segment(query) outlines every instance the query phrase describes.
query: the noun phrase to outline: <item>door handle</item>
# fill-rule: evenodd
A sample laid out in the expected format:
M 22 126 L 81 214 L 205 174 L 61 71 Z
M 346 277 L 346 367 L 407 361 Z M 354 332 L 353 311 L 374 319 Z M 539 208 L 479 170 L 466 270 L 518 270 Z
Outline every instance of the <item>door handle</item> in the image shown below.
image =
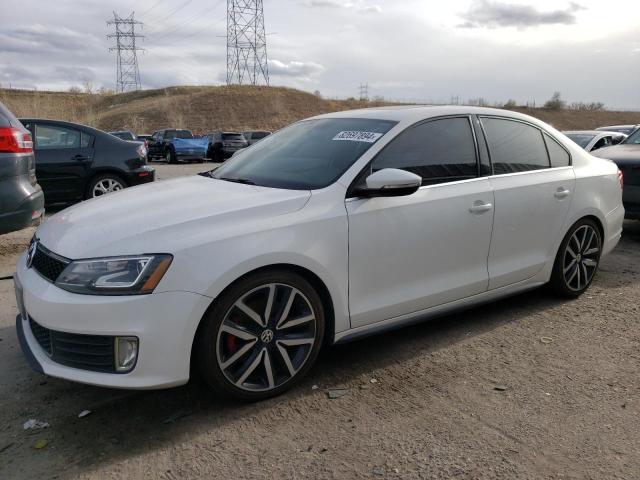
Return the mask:
M 558 188 L 554 195 L 556 198 L 561 199 L 568 197 L 570 194 L 570 190 L 567 189 L 563 187 L 559 187 L 561 188 Z
M 89 156 L 84 155 L 78 154 L 72 157 L 72 158 L 77 161 L 84 161 L 89 160 L 92 158 Z
M 482 201 L 476 201 L 469 209 L 470 213 L 479 214 L 480 214 L 484 213 L 493 209 L 493 205 L 490 203 L 485 203 Z

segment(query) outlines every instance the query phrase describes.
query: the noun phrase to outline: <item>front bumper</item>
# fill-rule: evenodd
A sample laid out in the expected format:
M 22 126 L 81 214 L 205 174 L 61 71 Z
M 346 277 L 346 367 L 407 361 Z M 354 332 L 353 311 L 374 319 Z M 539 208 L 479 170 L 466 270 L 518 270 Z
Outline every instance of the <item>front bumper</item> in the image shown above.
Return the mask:
M 196 329 L 211 301 L 208 297 L 189 292 L 170 292 L 148 295 L 126 296 L 105 296 L 79 295 L 64 291 L 43 278 L 35 271 L 26 267 L 25 254 L 19 260 L 14 280 L 16 284 L 16 295 L 25 315 L 20 314 L 16 322 L 18 338 L 27 359 L 34 369 L 48 375 L 82 383 L 116 388 L 147 389 L 171 387 L 187 383 L 190 373 L 191 350 Z M 129 373 L 105 373 L 75 368 L 56 363 L 42 347 L 33 334 L 26 314 L 48 329 L 75 334 L 115 336 L 132 336 L 140 339 L 136 367 Z

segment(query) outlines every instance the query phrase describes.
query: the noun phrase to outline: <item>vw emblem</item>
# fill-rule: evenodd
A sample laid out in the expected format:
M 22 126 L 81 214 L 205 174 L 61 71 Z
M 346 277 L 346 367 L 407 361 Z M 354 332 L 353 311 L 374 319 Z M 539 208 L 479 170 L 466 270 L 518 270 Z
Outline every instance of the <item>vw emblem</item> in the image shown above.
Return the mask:
M 31 243 L 28 249 L 27 256 L 26 260 L 27 268 L 31 268 L 36 251 L 37 247 L 38 241 L 39 240 L 35 239 Z
M 263 343 L 270 343 L 273 339 L 274 335 L 272 331 L 273 330 L 266 329 L 268 330 L 263 331 L 260 338 Z

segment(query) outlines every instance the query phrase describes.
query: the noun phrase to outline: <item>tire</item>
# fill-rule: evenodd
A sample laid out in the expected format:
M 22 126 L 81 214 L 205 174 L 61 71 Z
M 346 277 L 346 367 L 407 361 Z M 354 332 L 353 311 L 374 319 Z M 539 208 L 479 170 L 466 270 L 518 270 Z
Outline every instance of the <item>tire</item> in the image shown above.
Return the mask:
M 165 158 L 166 162 L 170 164 L 174 164 L 178 163 L 177 160 L 175 153 L 170 149 L 168 149 L 165 154 Z
M 203 379 L 217 392 L 224 396 L 243 401 L 256 401 L 276 396 L 291 388 L 304 377 L 315 361 L 322 345 L 325 328 L 325 314 L 320 296 L 307 280 L 295 273 L 283 269 L 257 273 L 240 280 L 228 288 L 216 301 L 203 318 L 195 344 L 196 363 Z
M 556 295 L 563 298 L 577 298 L 585 292 L 593 281 L 599 265 L 602 249 L 602 237 L 599 227 L 595 221 L 586 218 L 579 221 L 572 226 L 564 238 L 557 253 L 549 285 Z
M 127 183 L 118 175 L 110 173 L 106 173 L 104 174 L 99 174 L 92 178 L 87 187 L 85 194 L 85 199 L 97 198 L 101 196 L 121 190 L 128 187 Z

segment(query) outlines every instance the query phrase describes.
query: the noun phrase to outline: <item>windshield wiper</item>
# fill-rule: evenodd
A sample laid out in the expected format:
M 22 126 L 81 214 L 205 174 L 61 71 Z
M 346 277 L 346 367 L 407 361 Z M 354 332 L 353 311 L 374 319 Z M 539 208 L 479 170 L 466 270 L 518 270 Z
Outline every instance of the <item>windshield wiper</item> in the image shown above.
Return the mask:
M 210 170 L 212 171 L 209 171 L 198 173 L 199 176 L 209 177 L 210 178 L 214 178 L 213 175 L 213 174 L 215 170 Z
M 215 178 L 226 181 L 250 185 L 257 185 L 252 181 L 248 179 L 240 178 L 220 177 L 213 177 Z

